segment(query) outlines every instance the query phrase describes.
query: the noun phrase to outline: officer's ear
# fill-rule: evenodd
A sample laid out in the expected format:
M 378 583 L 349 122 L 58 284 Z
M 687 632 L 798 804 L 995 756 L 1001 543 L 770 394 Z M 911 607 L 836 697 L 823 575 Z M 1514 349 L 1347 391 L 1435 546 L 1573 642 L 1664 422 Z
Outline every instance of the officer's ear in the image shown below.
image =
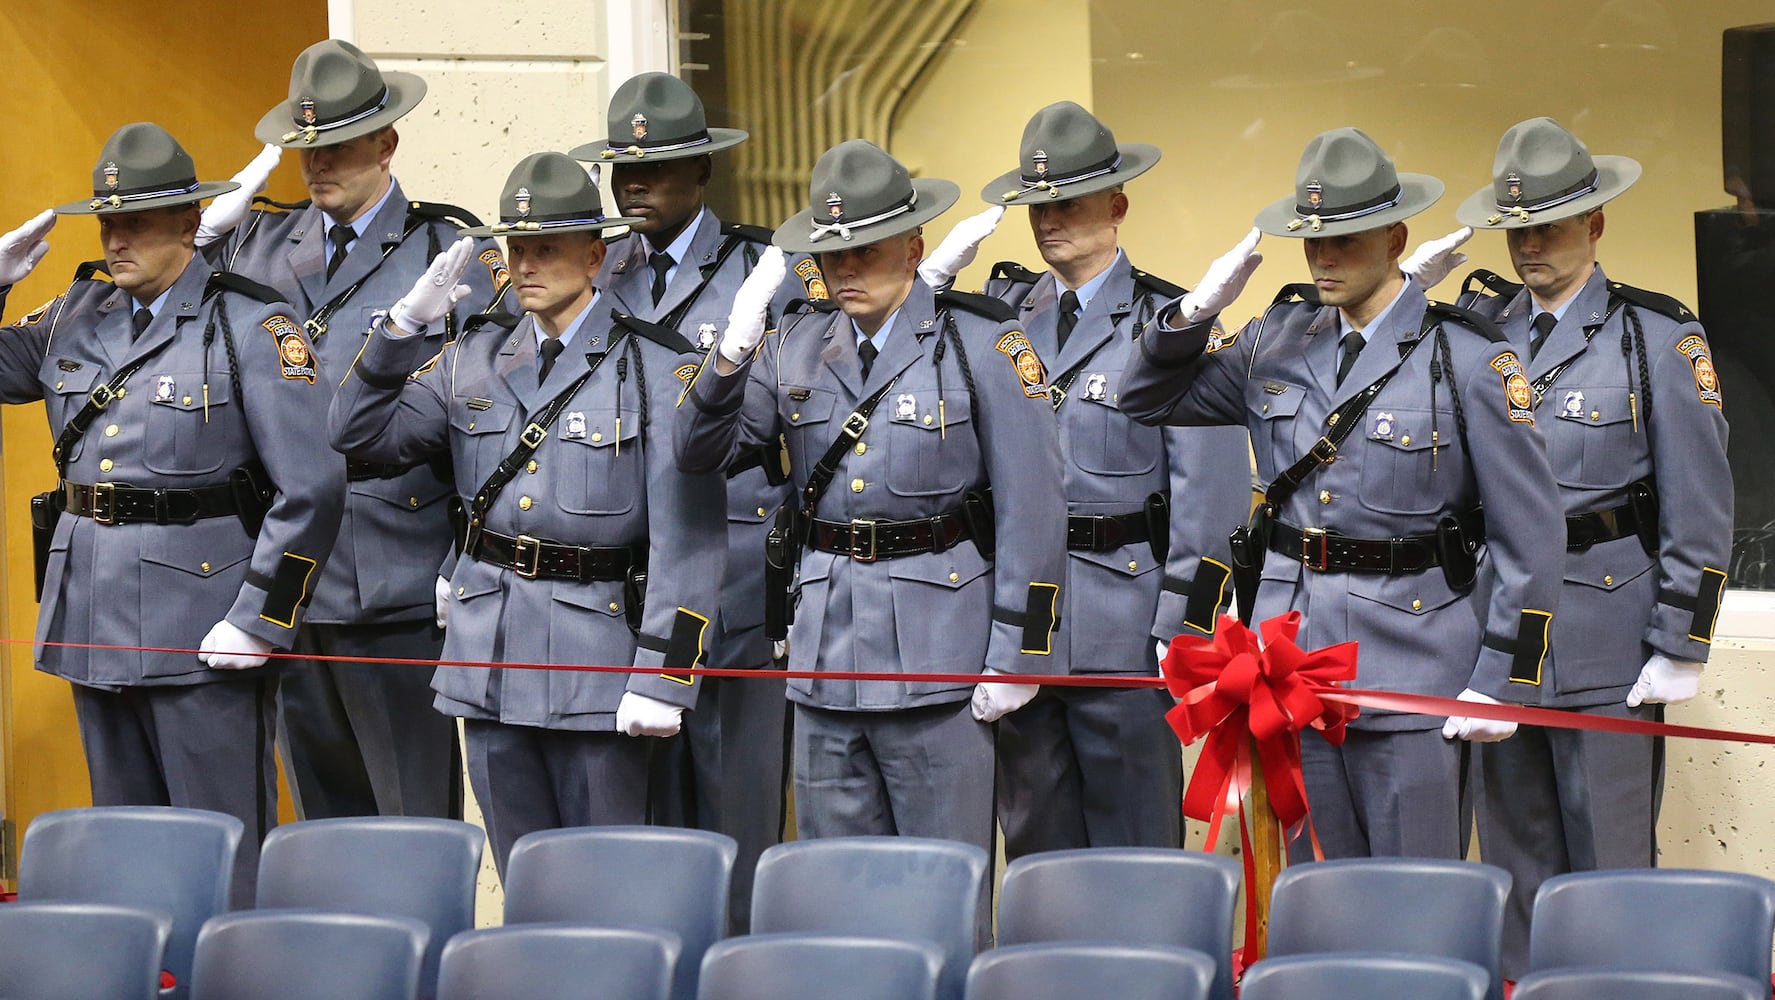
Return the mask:
M 912 234 L 907 242 L 907 266 L 909 274 L 916 271 L 917 267 L 925 255 L 925 243 L 923 237 L 923 229 L 921 225 Z
M 1122 185 L 1116 185 L 1110 192 L 1109 205 L 1109 220 L 1111 225 L 1119 228 L 1125 222 L 1130 202 Z
M 1398 222 L 1390 225 L 1387 229 L 1387 259 L 1391 262 L 1397 262 L 1404 254 L 1409 236 L 1408 228 L 1404 222 Z
M 1599 208 L 1588 213 L 1587 221 L 1589 242 L 1593 245 L 1602 237 L 1605 227 L 1605 219 L 1603 210 Z
M 397 130 L 392 126 L 386 126 L 368 136 L 375 145 L 379 165 L 385 170 L 389 169 L 394 153 L 398 147 L 399 137 Z
M 198 202 L 187 205 L 174 207 L 168 210 L 179 222 L 179 235 L 181 243 L 188 248 L 195 248 L 195 236 L 200 224 L 201 216 L 201 210 Z
M 587 271 L 588 281 L 598 273 L 607 254 L 608 246 L 598 232 L 586 232 L 581 234 L 588 241 L 587 254 Z

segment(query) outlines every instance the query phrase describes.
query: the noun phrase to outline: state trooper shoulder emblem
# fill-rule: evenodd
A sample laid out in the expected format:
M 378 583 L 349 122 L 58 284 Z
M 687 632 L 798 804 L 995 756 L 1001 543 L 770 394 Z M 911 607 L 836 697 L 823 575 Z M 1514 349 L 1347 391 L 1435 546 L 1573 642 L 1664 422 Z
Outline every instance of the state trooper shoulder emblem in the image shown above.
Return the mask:
M 1489 364 L 1501 375 L 1509 420 L 1534 425 L 1532 406 L 1533 398 L 1532 391 L 1521 364 L 1515 352 L 1507 350 L 1497 355 Z
M 704 322 L 699 325 L 696 342 L 699 350 L 706 350 L 714 345 L 716 340 L 717 326 L 714 322 Z
M 1085 399 L 1096 401 L 1101 401 L 1106 397 L 1107 381 L 1107 376 L 1102 373 L 1091 373 L 1086 376 Z
M 1721 387 L 1717 372 L 1710 358 L 1705 340 L 1697 335 L 1689 335 L 1675 345 L 1675 350 L 1686 357 L 1692 366 L 1698 397 L 1702 402 L 1717 407 L 1722 407 Z
M 19 322 L 19 326 L 29 326 L 40 323 L 57 300 L 52 299 L 24 315 Z
M 1371 439 L 1384 441 L 1393 439 L 1394 433 L 1395 415 L 1389 411 L 1379 411 L 1373 416 L 1369 435 Z
M 827 300 L 830 296 L 817 263 L 810 257 L 799 261 L 794 268 L 796 275 L 803 281 L 809 300 Z
M 915 396 L 908 393 L 902 393 L 896 397 L 892 420 L 903 422 L 908 422 L 915 419 L 917 405 Z
M 174 399 L 176 392 L 176 381 L 171 375 L 156 375 L 153 398 L 154 402 L 170 402 Z
M 1219 326 L 1217 321 L 1209 334 L 1204 353 L 1212 354 L 1232 345 L 1238 340 L 1240 330 L 1236 329 L 1229 333 Z
M 275 314 L 260 325 L 275 337 L 283 377 L 287 379 L 300 379 L 313 383 L 316 377 L 316 370 L 312 353 L 297 324 L 287 315 Z
M 583 411 L 571 411 L 566 414 L 563 437 L 567 439 L 583 439 L 586 435 L 586 418 Z
M 1044 398 L 1048 396 L 1045 370 L 1037 354 L 1021 331 L 1013 330 L 1002 335 L 995 344 L 995 349 L 1010 359 L 1023 386 L 1024 395 L 1031 398 Z
M 488 268 L 495 291 L 502 288 L 509 282 L 509 273 L 501 253 L 496 247 L 480 253 L 479 260 Z
M 1586 398 L 1582 390 L 1573 390 L 1567 392 L 1563 398 L 1560 415 L 1564 418 L 1571 419 L 1582 419 L 1584 415 L 1583 408 Z

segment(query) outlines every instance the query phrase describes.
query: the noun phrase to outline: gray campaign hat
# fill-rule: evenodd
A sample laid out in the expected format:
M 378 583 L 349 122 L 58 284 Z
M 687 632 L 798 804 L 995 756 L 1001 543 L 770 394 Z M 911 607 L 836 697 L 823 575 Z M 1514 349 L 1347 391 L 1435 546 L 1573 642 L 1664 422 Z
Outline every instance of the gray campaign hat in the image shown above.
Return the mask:
M 1297 172 L 1294 194 L 1259 211 L 1253 224 L 1264 233 L 1280 237 L 1315 238 L 1338 236 L 1384 227 L 1422 212 L 1439 199 L 1445 189 L 1442 181 L 1427 175 L 1398 172 L 1391 158 L 1367 135 L 1357 128 L 1345 127 L 1322 133 L 1308 143 Z
M 810 185 L 810 208 L 794 215 L 775 231 L 772 243 L 788 252 L 819 253 L 852 249 L 912 230 L 939 216 L 959 200 L 959 186 L 945 179 L 912 178 L 905 166 L 868 140 L 852 139 L 828 149 L 815 164 Z
M 1476 229 L 1512 229 L 1544 224 L 1592 211 L 1630 188 L 1642 174 L 1639 162 L 1624 156 L 1592 155 L 1584 143 L 1552 118 L 1540 117 L 1518 123 L 1506 132 L 1499 145 L 1493 165 L 1493 183 L 1470 196 L 1456 211 L 1457 220 Z
M 1109 128 L 1087 110 L 1072 101 L 1062 101 L 1039 110 L 1026 125 L 1021 142 L 1018 168 L 998 177 L 983 188 L 980 196 L 991 204 L 1020 205 L 1067 199 L 1115 187 L 1150 169 L 1161 158 L 1159 148 L 1145 144 L 1118 144 Z
M 426 93 L 425 80 L 414 74 L 381 70 L 369 56 L 351 43 L 329 38 L 308 47 L 297 58 L 292 69 L 288 99 L 269 110 L 255 127 L 255 136 L 263 142 L 288 148 L 310 148 L 338 144 L 388 126 L 415 108 Z
M 603 230 L 638 224 L 643 219 L 605 216 L 599 188 L 583 166 L 568 155 L 556 152 L 541 152 L 526 156 L 510 173 L 499 200 L 500 223 L 462 230 L 464 236 L 518 236 Z
M 612 96 L 607 113 L 608 139 L 575 147 L 570 154 L 580 160 L 626 163 L 690 158 L 730 148 L 748 139 L 748 134 L 740 129 L 708 127 L 703 103 L 687 83 L 665 72 L 648 72 L 626 80 Z
M 115 131 L 105 143 L 93 171 L 93 197 L 73 202 L 55 207 L 56 214 L 119 214 L 193 203 L 240 188 L 234 181 L 198 182 L 192 157 L 172 135 L 157 124 L 143 122 L 126 125 Z

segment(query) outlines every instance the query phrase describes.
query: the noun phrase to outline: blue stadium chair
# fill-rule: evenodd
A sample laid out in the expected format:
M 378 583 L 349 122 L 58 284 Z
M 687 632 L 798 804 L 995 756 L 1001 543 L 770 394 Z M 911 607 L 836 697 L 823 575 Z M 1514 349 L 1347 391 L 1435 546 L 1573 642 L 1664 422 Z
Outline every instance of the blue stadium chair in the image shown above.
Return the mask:
M 1530 973 L 1518 982 L 1512 1000 L 1770 1000 L 1769 981 L 1759 983 L 1741 975 L 1723 973 L 1630 971 L 1593 968 L 1569 968 Z
M 696 1000 L 827 1000 L 838 995 L 848 1000 L 934 1000 L 944 960 L 943 951 L 931 942 L 826 934 L 780 933 L 736 937 L 716 943 L 706 952 Z
M 466 822 L 435 818 L 384 816 L 313 820 L 279 826 L 268 835 L 261 851 L 256 904 L 261 909 L 301 908 L 418 919 L 430 929 L 420 980 L 420 994 L 435 996 L 439 955 L 450 936 L 474 926 L 476 888 L 485 836 L 482 830 Z
M 1077 1000 L 1098 997 L 1120 1000 L 1210 1000 L 1218 964 L 1206 954 L 1192 949 L 1151 945 L 1120 945 L 1104 943 L 1039 943 L 996 948 L 976 956 L 967 977 L 966 1000 Z
M 418 919 L 303 910 L 257 910 L 231 913 L 210 919 L 198 936 L 191 990 L 191 1000 L 415 1000 L 429 929 Z
M 669 1000 L 680 945 L 674 934 L 565 924 L 535 924 L 462 932 L 451 939 L 442 951 L 438 1000 L 582 1000 L 589 997 L 619 997 L 625 1000 Z
M 228 911 L 236 853 L 245 827 L 237 817 L 211 811 L 157 806 L 112 806 L 60 810 L 39 814 L 26 830 L 20 852 L 18 899 L 30 901 L 78 901 L 144 908 L 167 914 L 172 921 L 162 966 L 174 982 L 162 997 L 178 1000 L 186 996 L 196 937 L 206 919 Z
M 798 841 L 772 846 L 761 855 L 755 880 L 751 926 L 753 933 L 796 932 L 828 932 L 935 942 L 944 950 L 945 960 L 937 991 L 938 1000 L 962 1000 L 968 966 L 974 956 L 976 912 L 989 862 L 985 851 L 974 845 L 934 839 L 886 836 L 859 836 Z
M 36 1000 L 154 1000 L 159 995 L 161 963 L 173 921 L 165 913 L 94 903 L 40 903 L 0 905 L 0 997 Z
M 1000 946 L 1059 941 L 1110 941 L 1126 944 L 1152 944 L 1193 949 L 1209 956 L 1217 965 L 1212 1000 L 1233 1000 L 1231 959 L 1235 912 L 1241 879 L 1239 863 L 1232 858 L 1196 851 L 1138 848 L 1088 848 L 1027 855 L 1010 863 L 1005 872 L 999 901 L 997 942 Z
M 1483 1000 L 1493 978 L 1483 967 L 1457 959 L 1375 952 L 1352 952 L 1302 955 L 1264 959 L 1247 970 L 1240 987 L 1240 1000 L 1306 1000 L 1310 998 L 1359 998 L 1363 1000 Z
M 516 841 L 506 867 L 504 924 L 509 925 L 561 921 L 609 927 L 666 930 L 677 936 L 683 949 L 677 960 L 673 996 L 678 1000 L 693 1000 L 704 951 L 725 933 L 730 883 L 738 845 L 732 838 L 713 832 L 686 829 L 618 826 L 556 829 L 530 833 Z
M 1530 928 L 1530 971 L 1582 966 L 1677 972 L 1731 972 L 1767 985 L 1771 974 L 1771 941 L 1775 934 L 1775 882 L 1748 874 L 1684 869 L 1634 869 L 1570 873 L 1546 880 L 1537 893 Z
M 1502 1000 L 1502 981 L 1499 970 L 1503 910 L 1511 882 L 1510 874 L 1495 866 L 1459 861 L 1398 858 L 1366 858 L 1316 862 L 1291 866 L 1279 875 L 1272 894 L 1267 954 L 1276 957 L 1325 952 L 1386 952 L 1460 959 L 1477 965 L 1490 975 L 1489 1000 Z

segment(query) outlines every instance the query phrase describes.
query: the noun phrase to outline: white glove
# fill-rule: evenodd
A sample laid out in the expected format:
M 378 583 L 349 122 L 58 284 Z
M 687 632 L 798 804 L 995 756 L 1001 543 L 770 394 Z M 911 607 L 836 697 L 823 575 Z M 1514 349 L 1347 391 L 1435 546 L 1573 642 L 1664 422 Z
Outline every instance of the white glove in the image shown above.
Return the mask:
M 271 644 L 240 629 L 224 619 L 213 626 L 201 641 L 199 659 L 212 669 L 239 670 L 260 666 L 266 662 L 272 649 Z
M 993 233 L 1006 211 L 1003 205 L 995 205 L 976 215 L 963 219 L 955 225 L 940 244 L 918 266 L 918 274 L 931 288 L 940 288 L 952 281 L 959 272 L 973 262 L 981 242 Z
M 785 638 L 784 640 L 774 640 L 772 643 L 772 659 L 778 661 L 783 660 L 787 657 L 789 649 L 788 643 Z
M 260 153 L 232 178 L 241 187 L 216 197 L 202 213 L 195 239 L 196 247 L 204 247 L 232 231 L 246 216 L 251 207 L 253 197 L 266 189 L 269 176 L 279 163 L 283 150 L 278 145 L 266 144 Z
M 1156 660 L 1161 664 L 1168 653 L 1170 644 L 1163 640 L 1158 640 L 1156 647 Z
M 997 721 L 1003 716 L 1024 706 L 1035 697 L 1039 690 L 1039 684 L 980 683 L 975 686 L 971 701 L 972 714 L 979 721 L 988 723 Z M 986 676 L 1002 676 L 1005 672 L 990 668 L 983 671 Z
M 1263 258 L 1255 249 L 1262 235 L 1259 229 L 1253 228 L 1239 244 L 1211 264 L 1194 289 L 1183 297 L 1177 309 L 1182 325 L 1190 325 L 1217 314 L 1236 299 Z
M 434 586 L 434 617 L 437 627 L 441 629 L 448 627 L 452 597 L 452 592 L 449 579 L 441 575 L 436 578 Z
M 403 334 L 416 334 L 424 332 L 425 327 L 442 319 L 458 301 L 470 294 L 470 286 L 457 283 L 474 255 L 472 238 L 464 237 L 437 255 L 409 292 L 390 309 L 387 321 Z
M 1464 226 L 1454 232 L 1443 237 L 1425 242 L 1399 264 L 1400 269 L 1422 289 L 1427 291 L 1443 280 L 1454 270 L 1467 262 L 1469 258 L 1456 250 L 1473 236 L 1473 229 Z
M 1649 658 L 1626 698 L 1626 705 L 1631 708 L 1646 703 L 1676 704 L 1694 698 L 1698 693 L 1700 677 L 1705 664 L 1699 662 L 1673 659 L 1661 653 L 1655 653 Z
M 30 274 L 50 248 L 44 238 L 56 223 L 55 211 L 46 209 L 16 229 L 0 237 L 0 288 L 11 286 Z
M 1442 729 L 1442 736 L 1446 739 L 1460 739 L 1472 742 L 1497 742 L 1512 736 L 1517 730 L 1517 723 L 1450 715 Z M 1456 700 L 1478 704 L 1499 705 L 1505 703 L 1469 688 L 1462 691 Z
M 674 735 L 679 732 L 684 709 L 635 692 L 626 692 L 619 703 L 615 724 L 617 731 L 630 736 L 648 736 L 665 737 Z
M 718 349 L 719 354 L 732 365 L 739 365 L 749 358 L 763 339 L 770 305 L 787 272 L 785 256 L 781 250 L 773 246 L 765 250 L 736 293 Z

